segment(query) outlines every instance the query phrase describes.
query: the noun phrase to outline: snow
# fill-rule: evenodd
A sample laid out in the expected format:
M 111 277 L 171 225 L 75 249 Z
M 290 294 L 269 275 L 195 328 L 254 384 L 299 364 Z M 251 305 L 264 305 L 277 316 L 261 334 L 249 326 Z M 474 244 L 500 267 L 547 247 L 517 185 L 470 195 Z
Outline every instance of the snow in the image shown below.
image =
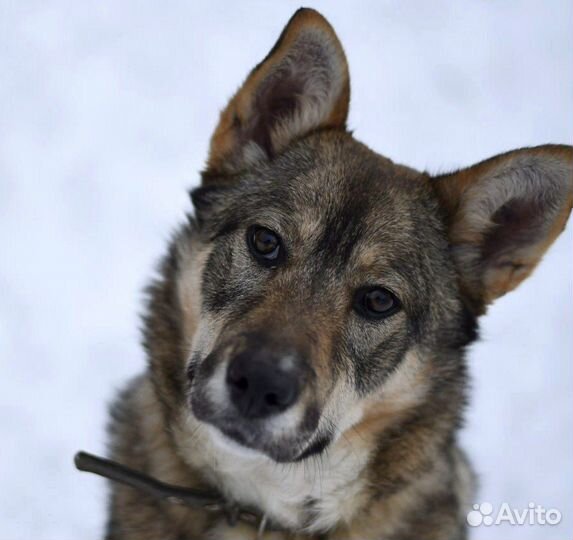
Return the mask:
M 141 370 L 144 361 L 138 334 L 141 293 L 170 233 L 189 208 L 187 188 L 196 185 L 218 112 L 246 74 L 266 53 L 298 4 L 293 2 L 83 2 L 12 2 L 0 0 L 0 325 L 0 540 L 90 540 L 101 538 L 105 511 L 104 481 L 74 471 L 71 458 L 77 449 L 104 452 L 106 405 L 127 378 Z M 573 140 L 573 4 L 567 0 L 484 2 L 392 2 L 388 0 L 353 3 L 326 1 L 311 3 L 327 15 L 345 44 L 352 72 L 353 96 L 350 124 L 357 138 L 397 161 L 439 173 L 515 147 Z M 481 342 L 472 347 L 473 393 L 463 440 L 481 476 L 481 491 L 476 500 L 525 508 L 530 501 L 562 511 L 563 521 L 555 527 L 479 527 L 472 531 L 474 540 L 564 539 L 573 533 L 573 376 L 572 229 L 571 223 L 532 278 L 515 292 L 498 302 L 483 321 Z

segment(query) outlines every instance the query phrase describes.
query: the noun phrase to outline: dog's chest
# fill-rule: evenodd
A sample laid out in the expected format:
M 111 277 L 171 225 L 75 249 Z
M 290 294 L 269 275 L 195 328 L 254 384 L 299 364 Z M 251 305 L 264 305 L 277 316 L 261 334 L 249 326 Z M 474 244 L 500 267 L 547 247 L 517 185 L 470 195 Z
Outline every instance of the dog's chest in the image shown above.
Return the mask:
M 366 486 L 361 473 L 367 461 L 368 454 L 341 441 L 322 456 L 299 463 L 279 464 L 259 455 L 238 452 L 231 446 L 227 447 L 215 443 L 206 436 L 199 444 L 196 438 L 191 460 L 195 466 L 228 497 L 243 505 L 253 506 L 280 524 L 297 529 L 304 528 L 310 532 L 330 529 L 341 521 L 349 521 L 360 503 Z

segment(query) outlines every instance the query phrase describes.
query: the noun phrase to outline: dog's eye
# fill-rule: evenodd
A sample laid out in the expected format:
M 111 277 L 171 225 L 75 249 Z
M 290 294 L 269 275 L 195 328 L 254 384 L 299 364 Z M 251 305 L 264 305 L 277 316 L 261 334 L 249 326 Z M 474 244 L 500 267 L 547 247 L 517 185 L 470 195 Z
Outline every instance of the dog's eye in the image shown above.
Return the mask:
M 401 306 L 400 302 L 396 296 L 389 290 L 381 287 L 365 287 L 357 291 L 354 300 L 354 307 L 357 312 L 364 317 L 369 318 L 374 318 L 379 319 L 388 317 L 398 311 Z
M 247 231 L 247 243 L 250 250 L 253 255 L 259 262 L 265 266 L 274 267 L 279 263 L 282 256 L 282 244 L 279 236 L 271 230 L 261 226 L 253 225 Z

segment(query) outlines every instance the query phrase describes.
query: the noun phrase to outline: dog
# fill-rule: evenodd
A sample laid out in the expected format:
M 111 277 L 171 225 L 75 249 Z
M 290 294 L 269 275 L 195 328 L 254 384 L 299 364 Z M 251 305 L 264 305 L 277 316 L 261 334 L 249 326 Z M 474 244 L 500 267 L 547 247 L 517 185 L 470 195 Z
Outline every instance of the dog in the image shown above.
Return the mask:
M 531 273 L 549 246 L 564 228 L 573 204 L 573 147 L 551 144 L 507 152 L 462 170 L 436 176 L 394 163 L 357 141 L 346 128 L 350 96 L 348 65 L 341 45 L 331 25 L 312 8 L 297 10 L 264 60 L 254 68 L 222 113 L 212 138 L 201 186 L 191 192 L 194 212 L 175 234 L 155 280 L 149 288 L 143 335 L 149 368 L 125 388 L 111 409 L 110 457 L 170 484 L 214 491 L 235 504 L 254 509 L 269 525 L 230 520 L 221 512 L 169 504 L 122 484 L 112 487 L 107 540 L 281 539 L 378 540 L 460 540 L 467 537 L 466 520 L 474 485 L 474 473 L 457 441 L 466 402 L 468 379 L 464 350 L 477 338 L 477 320 L 494 300 L 512 290 Z

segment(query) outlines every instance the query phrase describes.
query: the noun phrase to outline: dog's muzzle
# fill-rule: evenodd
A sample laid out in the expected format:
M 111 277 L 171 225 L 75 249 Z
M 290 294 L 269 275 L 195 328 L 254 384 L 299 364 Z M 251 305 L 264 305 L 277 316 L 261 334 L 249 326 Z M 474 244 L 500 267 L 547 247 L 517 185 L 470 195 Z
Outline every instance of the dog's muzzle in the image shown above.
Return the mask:
M 317 425 L 319 415 L 311 387 L 314 372 L 310 366 L 303 348 L 293 344 L 293 339 L 282 339 L 270 333 L 253 332 L 222 340 L 223 345 L 219 346 L 193 369 L 191 375 L 191 407 L 196 418 L 217 427 L 223 434 L 244 446 L 261 451 L 279 461 L 291 461 L 307 443 Z

